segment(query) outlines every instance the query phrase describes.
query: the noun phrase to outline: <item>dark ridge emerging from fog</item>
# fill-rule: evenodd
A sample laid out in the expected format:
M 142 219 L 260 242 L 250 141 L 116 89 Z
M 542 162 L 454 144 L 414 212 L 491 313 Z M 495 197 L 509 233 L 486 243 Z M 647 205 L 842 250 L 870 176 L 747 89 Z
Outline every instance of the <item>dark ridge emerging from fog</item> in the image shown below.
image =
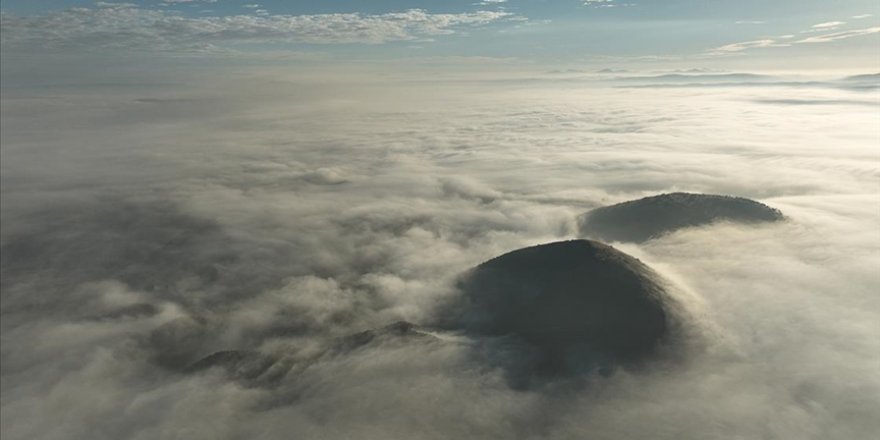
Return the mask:
M 344 337 L 338 340 L 331 346 L 330 351 L 335 352 L 345 352 L 356 349 L 376 343 L 381 344 L 392 342 L 408 340 L 420 340 L 424 341 L 436 339 L 435 337 L 420 327 L 412 323 L 405 321 L 398 321 L 382 328 L 368 330 Z
M 512 370 L 514 376 L 561 376 L 640 362 L 655 354 L 660 343 L 678 326 L 672 300 L 656 273 L 638 260 L 602 243 L 586 240 L 575 240 L 547 244 L 516 250 L 483 263 L 464 275 L 460 282 L 461 298 L 446 311 L 452 326 L 473 335 L 507 338 L 511 343 L 503 353 L 496 353 L 499 364 Z
M 503 368 L 513 388 L 526 388 L 535 383 L 596 371 L 606 373 L 618 366 L 636 366 L 658 354 L 662 342 L 671 341 L 681 328 L 681 312 L 658 275 L 642 262 L 607 245 L 590 240 L 572 240 L 519 249 L 485 262 L 463 275 L 459 283 L 461 296 L 442 312 L 443 329 L 464 332 L 475 339 L 475 360 L 488 366 Z M 273 386 L 283 380 L 292 380 L 316 362 L 351 354 L 356 351 L 413 344 L 445 343 L 427 329 L 404 321 L 328 341 L 321 349 L 304 354 L 294 349 L 272 353 L 243 349 L 217 351 L 183 368 L 188 374 L 220 367 L 230 378 L 251 386 Z
M 213 368 L 222 368 L 230 378 L 252 385 L 271 386 L 286 378 L 292 378 L 317 361 L 328 357 L 343 356 L 357 350 L 372 347 L 412 343 L 426 343 L 437 341 L 437 338 L 420 327 L 405 321 L 398 321 L 386 326 L 360 332 L 332 340 L 320 350 L 308 355 L 303 355 L 294 350 L 287 352 L 269 354 L 254 350 L 221 350 L 207 356 L 182 369 L 186 373 L 196 373 Z
M 668 193 L 595 209 L 587 213 L 581 220 L 580 230 L 582 235 L 603 240 L 629 242 L 643 242 L 683 228 L 704 225 L 719 221 L 726 221 L 748 223 L 783 221 L 784 217 L 780 211 L 758 202 L 746 198 L 716 195 L 684 193 Z

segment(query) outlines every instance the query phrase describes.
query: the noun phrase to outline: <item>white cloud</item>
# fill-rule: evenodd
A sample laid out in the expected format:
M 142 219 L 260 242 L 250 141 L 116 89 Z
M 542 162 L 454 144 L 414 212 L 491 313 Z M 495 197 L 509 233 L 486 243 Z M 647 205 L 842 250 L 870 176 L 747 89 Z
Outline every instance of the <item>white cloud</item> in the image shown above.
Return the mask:
M 832 29 L 844 24 L 846 24 L 846 22 L 838 21 L 832 21 L 828 22 L 825 22 L 813 25 L 812 28 L 817 29 Z
M 719 54 L 727 54 L 745 51 L 749 49 L 757 48 L 776 47 L 781 47 L 788 46 L 788 44 L 780 43 L 773 39 L 763 39 L 759 40 L 755 40 L 737 43 L 734 43 L 718 47 L 709 52 Z
M 856 19 L 861 19 L 868 18 L 874 16 L 871 14 L 859 14 L 861 15 L 856 15 L 851 17 L 851 18 Z
M 822 43 L 872 34 L 880 32 L 880 27 L 873 27 L 869 28 L 845 31 L 828 34 L 814 36 L 797 41 L 797 43 Z
M 134 8 L 138 6 L 134 3 L 126 2 L 116 2 L 96 1 L 95 6 L 99 8 Z
M 763 39 L 730 44 L 718 47 L 713 49 L 707 53 L 711 55 L 726 55 L 743 52 L 752 49 L 774 47 L 787 47 L 793 44 L 812 43 L 824 43 L 844 39 L 872 34 L 880 32 L 880 27 L 869 28 L 837 32 L 833 33 L 814 36 L 795 41 L 778 41 L 781 40 L 792 40 L 796 35 L 789 34 L 779 36 L 773 39 Z M 843 22 L 828 22 L 814 25 L 812 30 L 806 32 L 828 31 L 833 29 Z
M 162 3 L 167 4 L 175 4 L 196 3 L 215 3 L 218 1 L 216 0 L 161 0 Z
M 614 0 L 583 0 L 583 5 L 595 8 L 614 8 L 620 5 L 614 3 Z M 625 4 L 624 6 L 631 6 L 631 4 Z
M 375 44 L 452 34 L 463 27 L 484 25 L 513 17 L 509 12 L 483 11 L 455 14 L 434 14 L 419 10 L 371 15 L 352 13 L 305 15 L 271 15 L 263 9 L 256 10 L 254 14 L 219 17 L 188 18 L 159 11 L 136 8 L 129 5 L 115 5 L 96 9 L 76 8 L 43 16 L 21 17 L 6 13 L 2 14 L 3 44 L 8 47 L 22 46 L 58 49 L 93 49 L 164 50 L 201 49 L 233 43 L 257 43 L 282 42 L 324 44 L 345 43 Z

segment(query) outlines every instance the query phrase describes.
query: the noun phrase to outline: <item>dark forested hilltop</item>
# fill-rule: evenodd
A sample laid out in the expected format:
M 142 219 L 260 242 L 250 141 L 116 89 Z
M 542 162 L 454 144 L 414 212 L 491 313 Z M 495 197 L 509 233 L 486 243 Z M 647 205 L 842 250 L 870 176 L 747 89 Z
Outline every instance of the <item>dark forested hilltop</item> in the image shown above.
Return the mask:
M 703 225 L 719 221 L 726 221 L 748 223 L 781 221 L 784 217 L 780 211 L 756 201 L 740 197 L 677 192 L 658 195 L 595 209 L 583 216 L 580 227 L 581 235 L 611 241 L 642 242 L 682 228 Z

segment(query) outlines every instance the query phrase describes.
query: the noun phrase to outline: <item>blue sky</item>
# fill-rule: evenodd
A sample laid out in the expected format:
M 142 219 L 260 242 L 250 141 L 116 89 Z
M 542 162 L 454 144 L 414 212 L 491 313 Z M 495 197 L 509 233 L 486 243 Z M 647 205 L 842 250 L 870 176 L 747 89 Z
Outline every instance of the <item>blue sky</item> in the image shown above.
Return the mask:
M 709 63 L 751 62 L 784 68 L 783 60 L 801 65 L 880 66 L 880 3 L 873 0 L 820 1 L 694 0 L 543 0 L 357 1 L 353 0 L 309 1 L 252 0 L 154 0 L 123 3 L 77 0 L 3 0 L 3 47 L 8 51 L 123 51 L 244 53 L 266 51 L 285 51 L 343 58 L 376 59 L 422 56 L 470 56 L 509 58 L 567 64 L 589 63 L 597 60 L 623 64 L 646 60 Z

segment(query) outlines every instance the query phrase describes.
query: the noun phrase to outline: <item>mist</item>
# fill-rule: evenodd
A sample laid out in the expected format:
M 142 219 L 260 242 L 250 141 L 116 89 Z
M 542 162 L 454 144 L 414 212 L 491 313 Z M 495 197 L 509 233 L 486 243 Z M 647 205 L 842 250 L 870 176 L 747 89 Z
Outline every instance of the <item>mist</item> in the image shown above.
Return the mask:
M 372 65 L 247 65 L 216 62 L 210 69 L 173 61 L 141 69 L 74 63 L 64 76 L 28 78 L 20 60 L 4 71 L 2 105 L 2 430 L 3 439 L 109 439 L 444 438 L 867 439 L 880 430 L 880 185 L 880 95 L 877 87 L 837 87 L 837 78 L 819 77 L 792 87 L 788 80 L 746 84 L 642 85 L 590 76 L 567 82 L 528 66 L 482 65 L 453 75 L 428 63 L 395 69 Z M 593 208 L 678 191 L 746 197 L 780 210 L 785 221 L 755 224 L 721 222 L 678 230 L 640 243 L 607 242 L 662 275 L 688 314 L 684 326 L 699 342 L 666 360 L 512 387 L 505 367 L 486 356 L 518 356 L 499 340 L 431 326 L 458 294 L 461 275 L 480 263 L 518 248 L 581 237 L 579 218 Z M 379 330 L 401 320 L 414 324 L 402 338 Z M 286 369 L 270 379 L 254 379 L 260 364 Z M 218 352 L 235 353 L 216 365 L 197 363 Z

